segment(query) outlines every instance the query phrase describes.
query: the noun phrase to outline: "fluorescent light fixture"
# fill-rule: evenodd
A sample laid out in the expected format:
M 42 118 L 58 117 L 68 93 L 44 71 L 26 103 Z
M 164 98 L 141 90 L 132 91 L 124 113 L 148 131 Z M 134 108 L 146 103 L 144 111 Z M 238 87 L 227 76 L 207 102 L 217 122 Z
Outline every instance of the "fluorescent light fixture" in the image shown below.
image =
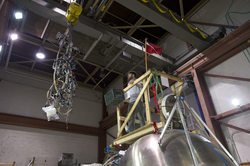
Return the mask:
M 16 12 L 15 14 L 15 18 L 18 19 L 22 19 L 23 18 L 23 14 L 20 12 Z
M 238 99 L 234 99 L 233 98 L 232 103 L 234 106 L 239 106 L 240 104 Z
M 63 15 L 67 14 L 65 13 L 67 12 L 59 8 L 55 7 L 54 6 L 53 10 L 58 13 Z
M 18 35 L 14 33 L 12 34 L 11 35 L 11 39 L 14 40 L 18 39 Z
M 75 0 L 63 0 L 68 3 L 75 2 L 77 1 Z
M 45 57 L 45 55 L 43 53 L 39 52 L 36 54 L 36 57 L 40 59 L 44 59 Z
M 48 3 L 42 0 L 31 0 L 43 6 L 46 6 Z
M 0 45 L 0 53 L 2 49 L 2 45 Z

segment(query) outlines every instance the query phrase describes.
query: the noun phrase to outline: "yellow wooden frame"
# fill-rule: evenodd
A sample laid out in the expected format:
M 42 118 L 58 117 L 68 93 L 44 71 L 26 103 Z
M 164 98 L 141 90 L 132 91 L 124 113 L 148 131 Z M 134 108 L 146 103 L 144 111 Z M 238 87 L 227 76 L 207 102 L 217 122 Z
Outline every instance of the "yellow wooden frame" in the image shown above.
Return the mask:
M 152 78 L 153 74 L 155 74 L 155 71 L 148 70 L 147 72 L 142 75 L 142 76 L 135 80 L 133 84 L 130 85 L 123 89 L 124 94 L 125 93 L 134 86 L 140 82 L 143 81 L 143 87 L 135 102 L 127 116 L 127 117 L 120 116 L 120 105 L 117 106 L 117 121 L 118 131 L 117 138 L 118 139 L 114 140 L 114 145 L 117 144 L 121 144 L 125 143 L 130 144 L 132 143 L 141 137 L 150 133 L 154 133 L 154 128 L 151 117 L 151 113 L 152 109 L 149 105 L 149 97 L 147 92 L 147 88 Z M 143 95 L 144 95 L 145 102 L 144 104 L 146 112 L 146 125 L 138 129 L 123 136 L 121 135 L 123 130 L 124 130 L 125 126 L 128 122 L 128 121 L 135 109 Z M 159 75 L 178 82 L 177 84 L 171 86 L 172 92 L 177 95 L 180 95 L 181 91 L 183 87 L 183 81 L 179 78 L 157 71 L 158 76 Z M 160 122 L 156 124 L 158 129 L 163 128 L 164 124 Z M 176 91 L 177 87 L 178 88 L 179 88 L 177 94 Z M 138 123 L 138 120 L 135 120 L 136 123 Z M 124 123 L 123 124 L 120 122 L 124 121 Z
M 11 163 L 0 163 L 0 165 L 8 165 L 15 166 L 15 162 Z

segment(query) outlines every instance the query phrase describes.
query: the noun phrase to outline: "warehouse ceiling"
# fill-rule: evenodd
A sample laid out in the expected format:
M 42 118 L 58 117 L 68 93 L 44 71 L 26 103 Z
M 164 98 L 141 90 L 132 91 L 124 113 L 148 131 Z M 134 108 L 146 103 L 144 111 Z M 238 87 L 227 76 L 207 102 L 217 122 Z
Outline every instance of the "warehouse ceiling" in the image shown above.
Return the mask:
M 11 56 L 8 64 L 13 67 L 21 67 L 33 72 L 40 71 L 52 74 L 53 72 L 52 66 L 58 49 L 58 42 L 54 39 L 58 32 L 64 33 L 66 29 L 66 24 L 63 25 L 42 16 L 39 12 L 37 13 L 27 10 L 18 4 L 13 6 L 12 12 L 22 9 L 24 13 L 24 18 L 18 22 L 11 15 L 9 26 L 9 31 L 17 30 L 19 36 L 19 40 L 15 41 L 13 47 L 12 51 L 8 48 L 4 56 L 7 61 L 7 53 L 11 51 Z M 89 85 L 93 87 L 105 88 L 120 75 L 124 75 L 132 69 L 141 74 L 145 71 L 143 53 L 142 51 L 138 52 L 140 54 L 120 53 L 122 46 L 118 38 L 111 38 L 106 42 L 103 40 L 98 41 L 94 48 L 84 61 L 84 57 L 94 43 L 98 39 L 90 35 L 81 33 L 78 31 L 74 31 L 73 36 L 74 45 L 80 49 L 80 53 L 75 56 L 78 63 L 75 73 L 78 82 L 84 85 Z M 99 25 L 104 25 L 109 29 L 116 32 L 127 39 L 133 41 L 142 46 L 145 38 L 150 42 L 156 44 L 162 43 L 171 33 L 139 15 L 131 10 L 112 0 L 97 1 L 95 12 L 91 11 L 90 7 L 94 2 L 94 0 L 89 0 L 84 3 L 84 10 L 82 14 L 91 19 L 96 20 L 96 28 Z M 149 58 L 148 67 L 171 72 L 175 68 L 174 63 L 175 59 L 169 55 L 163 54 L 164 61 L 158 58 Z M 177 14 L 175 15 L 181 15 L 180 1 L 174 0 L 163 0 L 162 4 Z M 183 2 L 184 15 L 190 14 L 194 8 L 200 7 L 201 0 L 191 0 Z M 41 48 L 46 56 L 44 60 L 38 60 L 35 55 Z M 61 0 L 54 0 L 52 4 L 58 4 L 67 8 L 68 4 Z M 50 6 L 51 1 L 33 0 L 42 6 L 45 5 Z M 98 12 L 98 8 L 102 5 L 103 1 L 105 6 L 104 10 Z M 101 76 L 103 70 L 105 77 Z

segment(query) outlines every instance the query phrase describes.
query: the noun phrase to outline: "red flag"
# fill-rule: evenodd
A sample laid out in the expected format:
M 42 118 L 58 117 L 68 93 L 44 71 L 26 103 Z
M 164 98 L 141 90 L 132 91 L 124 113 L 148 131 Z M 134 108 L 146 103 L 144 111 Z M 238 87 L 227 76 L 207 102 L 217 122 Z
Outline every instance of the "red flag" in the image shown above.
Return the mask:
M 161 55 L 162 49 L 162 48 L 158 46 L 148 42 L 147 43 L 146 51 L 151 54 L 156 54 Z

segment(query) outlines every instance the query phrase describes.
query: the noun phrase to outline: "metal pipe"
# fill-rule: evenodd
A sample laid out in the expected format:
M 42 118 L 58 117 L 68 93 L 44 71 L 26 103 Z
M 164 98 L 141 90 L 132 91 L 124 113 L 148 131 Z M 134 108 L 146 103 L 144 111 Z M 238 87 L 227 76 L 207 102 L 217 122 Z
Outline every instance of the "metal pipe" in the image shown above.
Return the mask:
M 184 11 L 183 4 L 183 0 L 179 0 L 180 8 L 181 14 L 181 18 L 184 19 Z
M 197 158 L 197 157 L 194 151 L 192 142 L 189 134 L 188 131 L 185 120 L 181 111 L 181 108 L 178 100 L 177 105 L 178 111 L 181 119 L 182 125 L 183 123 L 184 130 L 187 140 L 191 153 L 194 163 L 195 166 L 199 166 L 199 164 Z
M 93 88 L 94 91 L 95 87 L 99 85 L 109 74 L 113 71 L 113 69 L 111 70 L 98 82 Z
M 92 73 L 91 74 L 92 77 L 100 68 L 101 67 L 96 67 Z M 89 81 L 90 77 L 91 76 L 88 76 L 83 83 L 83 85 L 84 85 Z
M 93 88 L 93 91 L 97 85 L 98 86 L 110 73 L 114 70 L 112 69 L 98 82 Z M 113 67 L 115 68 L 118 64 Z
M 0 5 L 0 12 L 1 10 L 3 5 L 5 1 L 6 0 L 2 0 L 1 4 Z
M 43 39 L 49 25 L 50 21 L 51 20 L 47 20 L 47 22 L 42 33 L 41 38 L 42 39 Z
M 13 46 L 13 42 L 15 41 L 11 40 L 10 46 L 8 54 L 6 63 L 5 67 L 5 71 L 7 71 L 7 69 L 9 62 L 12 50 Z
M 158 143 L 161 147 L 161 142 L 165 133 L 172 118 L 174 114 L 176 109 L 177 103 L 179 100 L 179 98 L 177 98 L 175 103 L 167 120 L 162 132 L 159 139 Z
M 120 56 L 120 54 L 128 47 L 127 43 L 115 56 L 116 57 L 112 57 L 114 58 L 104 67 L 107 68 Z
M 159 27 L 158 25 L 136 25 L 132 26 L 124 26 L 110 27 L 113 29 L 129 29 L 134 27 L 139 28 L 146 28 Z
M 105 9 L 101 15 L 98 19 L 99 20 L 101 20 L 104 16 L 112 4 L 114 0 L 110 0 L 106 6 Z
M 94 41 L 94 42 L 89 49 L 85 55 L 83 59 L 84 60 L 88 57 L 91 52 L 101 39 L 103 35 L 103 34 L 102 32 L 98 39 Z
M 202 124 L 209 132 L 213 137 L 219 145 L 223 150 L 229 157 L 234 163 L 236 166 L 240 166 L 239 165 L 236 161 L 232 156 L 221 143 L 213 133 L 207 126 L 203 121 L 193 109 L 192 107 L 189 111 L 191 111 L 197 118 Z
M 103 7 L 107 1 L 108 0 L 102 0 L 102 1 L 98 7 L 95 13 L 94 19 L 96 19 L 99 14 L 101 11 Z
M 118 40 L 115 40 L 115 41 L 109 49 L 107 53 L 105 53 L 105 56 L 108 56 L 115 47 L 118 42 Z M 112 40 L 112 39 L 111 38 L 111 40 Z
M 91 10 L 93 10 L 96 5 L 100 0 L 95 0 L 91 7 Z
M 96 81 L 95 80 L 88 72 L 81 64 L 78 60 L 76 60 L 77 64 L 81 67 L 88 76 L 88 78 L 89 76 L 96 85 Z M 102 89 L 99 85 L 98 87 L 101 89 Z

